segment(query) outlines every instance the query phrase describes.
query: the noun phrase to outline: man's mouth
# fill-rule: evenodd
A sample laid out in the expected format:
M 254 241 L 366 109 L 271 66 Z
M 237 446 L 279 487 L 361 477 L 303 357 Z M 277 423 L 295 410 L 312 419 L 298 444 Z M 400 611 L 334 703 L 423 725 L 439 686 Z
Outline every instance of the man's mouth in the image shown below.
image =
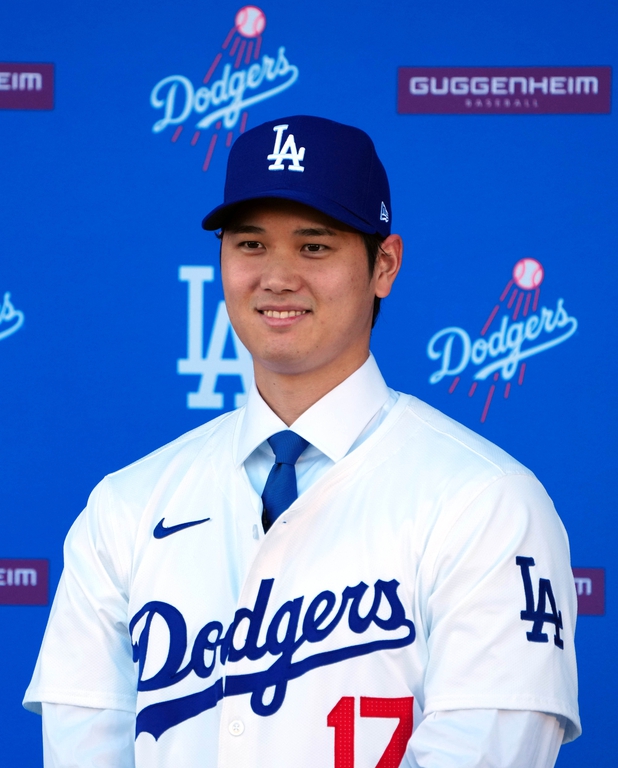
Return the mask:
M 295 317 L 307 314 L 309 310 L 284 310 L 280 311 L 276 310 L 259 310 L 261 314 L 271 318 L 284 319 L 291 317 Z

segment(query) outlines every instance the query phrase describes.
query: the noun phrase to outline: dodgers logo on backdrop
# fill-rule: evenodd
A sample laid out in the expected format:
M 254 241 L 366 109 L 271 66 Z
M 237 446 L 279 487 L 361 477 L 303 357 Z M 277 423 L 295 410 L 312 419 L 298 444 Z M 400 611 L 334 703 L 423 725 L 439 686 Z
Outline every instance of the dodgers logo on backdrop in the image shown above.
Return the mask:
M 484 399 L 480 422 L 485 422 L 500 381 L 504 384 L 501 394 L 507 400 L 512 392 L 512 384 L 523 385 L 526 371 L 526 360 L 565 342 L 574 334 L 578 326 L 577 320 L 569 314 L 561 297 L 549 307 L 540 306 L 541 285 L 545 275 L 543 267 L 535 258 L 523 258 L 515 264 L 510 278 L 475 340 L 462 328 L 453 326 L 444 328 L 435 333 L 428 342 L 427 353 L 430 360 L 438 362 L 438 367 L 429 377 L 430 384 L 437 384 L 445 380 L 449 383 L 448 392 L 453 394 L 468 372 L 473 374 L 467 393 L 470 398 L 481 392 Z M 483 387 L 483 382 L 490 382 L 489 387 Z M 496 329 L 489 335 L 491 327 Z
M 289 62 L 283 46 L 279 47 L 275 56 L 261 54 L 263 32 L 266 26 L 266 16 L 257 6 L 245 6 L 238 11 L 232 26 L 206 72 L 199 86 L 194 86 L 190 79 L 182 75 L 172 75 L 164 78 L 155 85 L 151 92 L 150 101 L 152 108 L 163 111 L 163 116 L 154 123 L 152 130 L 156 135 L 172 128 L 170 139 L 174 143 L 178 142 L 187 121 L 196 120 L 189 141 L 191 146 L 201 148 L 202 170 L 207 171 L 221 132 L 225 135 L 225 146 L 229 147 L 237 135 L 246 129 L 249 107 L 276 96 L 291 87 L 298 80 L 299 69 Z M 201 140 L 202 133 L 208 133 L 207 141 Z
M 11 301 L 11 292 L 5 292 L 0 310 L 0 340 L 6 338 L 16 332 L 22 327 L 24 320 L 24 314 L 22 311 L 15 309 Z

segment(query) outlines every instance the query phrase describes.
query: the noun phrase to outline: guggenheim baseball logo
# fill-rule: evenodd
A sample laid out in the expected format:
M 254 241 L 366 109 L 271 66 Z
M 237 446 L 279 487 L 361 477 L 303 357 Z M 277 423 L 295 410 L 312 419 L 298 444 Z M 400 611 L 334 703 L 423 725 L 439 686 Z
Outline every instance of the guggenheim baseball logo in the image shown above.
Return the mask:
M 398 113 L 405 114 L 606 114 L 611 112 L 611 67 L 605 66 L 588 67 L 400 67 L 398 73 Z
M 45 559 L 0 559 L 0 605 L 48 605 L 49 599 L 49 561 Z
M 226 148 L 232 144 L 235 132 L 243 133 L 246 128 L 249 107 L 276 96 L 291 87 L 298 79 L 299 69 L 287 60 L 284 47 L 280 46 L 274 56 L 261 53 L 266 20 L 264 12 L 256 6 L 247 5 L 238 10 L 232 26 L 207 70 L 200 84 L 195 85 L 184 75 L 173 75 L 163 78 L 152 89 L 150 103 L 154 109 L 162 111 L 162 117 L 155 122 L 152 129 L 155 134 L 166 132 L 174 143 L 180 141 L 185 125 L 191 126 L 187 137 L 191 146 L 205 148 L 202 165 L 204 171 L 208 170 L 219 136 L 223 133 Z M 200 141 L 202 133 L 206 133 L 206 141 Z
M 605 615 L 605 569 L 596 567 L 594 568 L 583 568 L 573 568 L 574 579 L 576 588 L 578 603 L 578 615 L 590 615 L 601 616 Z
M 38 63 L 14 63 L 0 62 L 0 109 L 27 110 L 52 110 L 54 106 L 54 65 Z
M 480 420 L 485 422 L 492 402 L 499 393 L 505 400 L 511 396 L 513 386 L 523 386 L 528 360 L 565 342 L 573 336 L 578 326 L 577 320 L 567 312 L 563 297 L 548 306 L 540 305 L 541 285 L 544 279 L 544 268 L 535 258 L 523 258 L 515 264 L 511 276 L 475 339 L 464 328 L 452 326 L 444 328 L 433 335 L 427 345 L 427 356 L 439 366 L 429 377 L 430 384 L 448 383 L 448 393 L 453 394 L 458 388 L 467 387 L 467 397 L 481 396 L 483 402 Z M 465 384 L 466 377 L 472 378 Z

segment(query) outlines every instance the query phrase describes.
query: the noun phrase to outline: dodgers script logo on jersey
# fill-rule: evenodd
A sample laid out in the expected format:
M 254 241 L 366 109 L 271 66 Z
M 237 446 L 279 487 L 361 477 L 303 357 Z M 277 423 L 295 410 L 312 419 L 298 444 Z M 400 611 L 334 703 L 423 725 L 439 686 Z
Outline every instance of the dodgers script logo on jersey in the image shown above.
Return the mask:
M 365 582 L 345 587 L 339 599 L 333 591 L 323 591 L 313 598 L 303 613 L 304 596 L 286 601 L 274 614 L 266 630 L 264 644 L 258 643 L 275 579 L 262 579 L 253 609 L 239 608 L 226 632 L 221 621 L 211 620 L 197 634 L 188 663 L 181 668 L 187 649 L 187 624 L 181 612 L 170 604 L 159 601 L 149 601 L 132 618 L 129 627 L 133 645 L 133 660 L 138 663 L 138 691 L 153 691 L 173 686 L 192 673 L 205 680 L 212 675 L 219 657 L 220 666 L 245 659 L 255 662 L 268 656 L 274 659 L 268 668 L 248 674 L 231 674 L 219 678 L 201 692 L 145 706 L 137 715 L 136 737 L 143 732 L 150 733 L 157 739 L 170 728 L 215 706 L 223 697 L 251 694 L 250 703 L 253 712 L 261 717 L 275 714 L 283 706 L 288 683 L 317 668 L 383 650 L 401 648 L 413 643 L 416 636 L 414 624 L 406 615 L 405 609 L 397 593 L 399 582 L 378 580 L 374 583 L 372 605 L 365 615 L 360 615 L 360 603 L 370 587 Z M 163 664 L 149 679 L 143 677 L 155 617 L 159 617 L 159 632 L 163 621 L 170 645 Z M 340 627 L 341 642 L 336 649 L 303 654 L 302 660 L 294 660 L 295 655 L 306 643 L 317 646 Z M 350 633 L 361 637 L 373 626 L 382 631 L 383 636 L 365 642 L 349 643 Z M 234 644 L 237 631 L 245 620 L 250 625 L 239 633 L 245 638 L 241 646 Z
M 11 301 L 11 292 L 5 292 L 0 310 L 0 340 L 6 338 L 19 330 L 23 326 L 24 320 L 24 314 L 21 310 L 15 309 Z
M 523 258 L 515 264 L 510 278 L 480 331 L 479 336 L 473 341 L 467 331 L 459 327 L 446 327 L 433 335 L 427 344 L 427 354 L 430 360 L 439 362 L 439 368 L 429 376 L 430 384 L 437 384 L 446 378 L 449 383 L 448 394 L 453 394 L 462 380 L 464 373 L 470 365 L 477 367 L 467 391 L 468 398 L 479 392 L 484 394 L 480 421 L 485 422 L 500 380 L 504 382 L 503 399 L 509 399 L 514 381 L 519 386 L 523 385 L 527 364 L 525 360 L 565 342 L 574 334 L 578 326 L 577 320 L 568 313 L 561 297 L 552 307 L 540 306 L 541 285 L 545 275 L 543 267 L 535 258 Z M 489 387 L 478 386 L 487 381 L 491 382 Z M 496 330 L 488 335 L 493 326 Z
M 298 79 L 299 69 L 286 58 L 285 47 L 279 46 L 276 56 L 260 55 L 266 20 L 264 12 L 256 6 L 245 6 L 237 12 L 233 25 L 205 74 L 200 87 L 194 87 L 190 79 L 182 75 L 172 75 L 164 78 L 155 85 L 151 93 L 150 102 L 152 107 L 163 112 L 163 116 L 155 122 L 152 129 L 154 133 L 161 133 L 169 127 L 175 127 L 170 139 L 175 144 L 180 138 L 186 121 L 195 113 L 199 116 L 190 139 L 190 146 L 197 146 L 203 132 L 208 131 L 210 135 L 202 165 L 204 171 L 208 170 L 221 129 L 225 129 L 225 146 L 229 148 L 235 138 L 234 133 L 237 126 L 239 134 L 246 130 L 249 107 L 276 96 L 291 87 Z M 221 76 L 213 81 L 216 74 Z

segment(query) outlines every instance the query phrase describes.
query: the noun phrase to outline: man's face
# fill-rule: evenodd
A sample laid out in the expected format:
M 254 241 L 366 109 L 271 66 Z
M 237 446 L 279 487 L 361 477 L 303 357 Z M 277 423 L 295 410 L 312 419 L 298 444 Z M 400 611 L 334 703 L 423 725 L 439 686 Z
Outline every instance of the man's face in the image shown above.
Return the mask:
M 223 232 L 221 254 L 221 271 L 226 302 L 231 322 L 242 341 L 253 356 L 257 377 L 266 372 L 293 375 L 324 372 L 336 376 L 339 369 L 346 377 L 367 359 L 374 297 L 388 294 L 392 277 L 385 293 L 379 268 L 370 276 L 365 244 L 358 232 L 310 207 L 284 200 L 268 200 L 244 205 Z

